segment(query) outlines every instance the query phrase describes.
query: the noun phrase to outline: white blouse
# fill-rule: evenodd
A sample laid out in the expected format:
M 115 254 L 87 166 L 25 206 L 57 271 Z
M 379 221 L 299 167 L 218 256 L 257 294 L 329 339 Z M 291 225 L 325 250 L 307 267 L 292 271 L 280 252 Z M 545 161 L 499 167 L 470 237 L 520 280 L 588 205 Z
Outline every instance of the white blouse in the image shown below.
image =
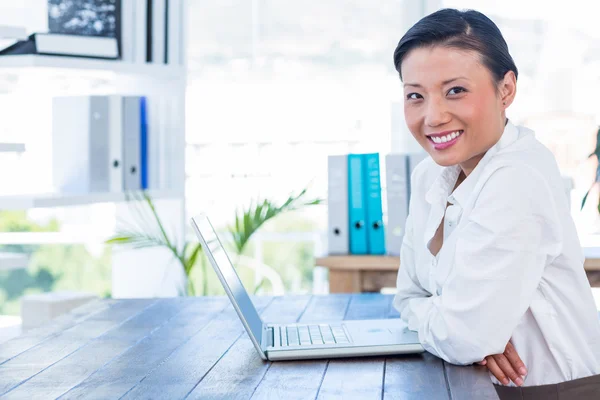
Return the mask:
M 509 120 L 499 141 L 485 155 L 469 176 L 452 192 L 460 171 L 460 166 L 440 167 L 429 157 L 417 166 L 411 178 L 412 189 L 408 221 L 401 251 L 401 259 L 394 305 L 410 328 L 416 331 L 425 349 L 450 363 L 464 365 L 481 361 L 488 355 L 503 353 L 509 339 L 529 371 L 523 386 L 557 383 L 600 373 L 600 323 L 591 290 L 583 268 L 584 256 L 568 206 L 559 169 L 551 152 L 538 141 L 531 130 L 513 125 Z M 428 245 L 444 217 L 444 242 L 437 256 L 431 254 Z M 493 383 L 500 383 L 490 374 Z

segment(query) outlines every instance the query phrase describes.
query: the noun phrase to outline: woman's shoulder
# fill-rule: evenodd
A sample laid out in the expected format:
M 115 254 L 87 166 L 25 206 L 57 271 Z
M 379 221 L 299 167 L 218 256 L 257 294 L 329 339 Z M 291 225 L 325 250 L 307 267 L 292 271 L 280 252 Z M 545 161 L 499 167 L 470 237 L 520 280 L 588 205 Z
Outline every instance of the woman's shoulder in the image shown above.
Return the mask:
M 524 180 L 540 180 L 549 183 L 561 180 L 561 173 L 556 159 L 553 154 L 544 144 L 537 140 L 533 131 L 528 128 L 522 126 L 518 126 L 519 134 L 518 139 L 508 146 L 498 151 L 486 166 L 486 173 L 482 174 L 488 176 L 493 174 L 500 170 L 513 175 L 512 178 L 517 181 Z
M 512 196 L 517 193 L 520 199 L 529 198 L 535 204 L 543 204 L 554 203 L 554 198 L 563 207 L 568 208 L 565 184 L 556 160 L 551 151 L 535 138 L 532 131 L 527 130 L 524 135 L 511 145 L 498 152 L 485 166 L 480 176 L 477 189 L 478 193 L 483 191 L 491 193 L 495 196 Z
M 558 166 L 555 158 L 552 152 L 541 142 L 537 139 L 533 130 L 523 126 L 517 126 L 518 132 L 518 136 L 516 140 L 509 145 L 500 149 L 491 162 L 491 166 L 507 164 L 527 165 L 535 169 L 546 169 L 549 167 L 558 170 Z

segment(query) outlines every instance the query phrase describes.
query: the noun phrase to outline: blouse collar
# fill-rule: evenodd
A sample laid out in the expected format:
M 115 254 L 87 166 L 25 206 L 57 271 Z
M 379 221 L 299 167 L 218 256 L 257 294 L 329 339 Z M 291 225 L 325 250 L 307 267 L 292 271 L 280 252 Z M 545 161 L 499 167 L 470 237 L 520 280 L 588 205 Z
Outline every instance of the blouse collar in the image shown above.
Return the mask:
M 458 204 L 462 207 L 465 206 L 468 198 L 472 192 L 480 174 L 484 167 L 498 152 L 514 143 L 519 138 L 519 130 L 509 119 L 502 134 L 496 145 L 489 149 L 474 169 L 464 181 L 452 192 L 452 190 L 461 171 L 460 165 L 454 165 L 446 167 L 442 167 L 440 173 L 426 194 L 426 201 L 431 204 L 437 201 L 444 200 L 444 209 L 446 201 L 452 204 Z

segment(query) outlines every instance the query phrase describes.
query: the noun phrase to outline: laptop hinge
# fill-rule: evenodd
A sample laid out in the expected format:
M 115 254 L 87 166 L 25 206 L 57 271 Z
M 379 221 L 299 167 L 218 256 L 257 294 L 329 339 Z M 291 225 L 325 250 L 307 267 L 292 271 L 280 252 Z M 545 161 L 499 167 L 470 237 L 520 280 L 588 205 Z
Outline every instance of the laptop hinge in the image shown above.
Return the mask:
M 272 327 L 265 324 L 263 324 L 263 329 L 260 346 L 264 353 L 268 347 L 272 345 Z
M 267 336 L 266 334 L 267 340 L 267 347 L 273 347 L 274 345 L 274 331 L 273 327 L 267 327 Z

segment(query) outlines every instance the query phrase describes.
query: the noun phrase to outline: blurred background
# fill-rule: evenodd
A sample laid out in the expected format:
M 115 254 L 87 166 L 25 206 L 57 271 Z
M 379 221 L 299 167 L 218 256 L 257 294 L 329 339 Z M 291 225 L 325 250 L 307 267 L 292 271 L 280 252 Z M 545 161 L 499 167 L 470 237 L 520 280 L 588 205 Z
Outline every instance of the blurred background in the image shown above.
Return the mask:
M 425 15 L 442 7 L 471 8 L 484 12 L 499 26 L 519 69 L 518 94 L 507 115 L 513 122 L 535 129 L 537 137 L 554 153 L 563 175 L 572 179 L 571 206 L 582 244 L 592 250 L 600 247 L 600 220 L 598 212 L 598 188 L 593 188 L 582 210 L 581 200 L 596 178 L 597 159 L 588 155 L 594 151 L 600 118 L 600 28 L 597 22 L 600 4 L 596 1 L 437 0 L 336 0 L 324 1 L 226 0 L 212 1 L 188 0 L 182 27 L 185 61 L 177 79 L 177 95 L 185 108 L 183 130 L 164 128 L 164 141 L 177 143 L 164 163 L 176 165 L 169 174 L 180 174 L 167 196 L 161 191 L 156 202 L 162 222 L 172 228 L 180 243 L 196 244 L 188 218 L 206 211 L 218 230 L 227 232 L 237 216 L 262 198 L 277 206 L 306 188 L 303 200 L 327 199 L 327 155 L 357 152 L 406 152 L 420 150 L 406 129 L 391 130 L 402 109 L 402 87 L 391 61 L 395 45 L 409 26 Z M 0 142 L 23 144 L 24 149 L 0 153 L 0 196 L 9 196 L 0 205 L 0 251 L 25 256 L 19 267 L 0 269 L 0 315 L 18 316 L 23 295 L 68 290 L 91 292 L 101 297 L 141 297 L 174 295 L 182 274 L 167 252 L 158 257 L 154 249 L 132 250 L 106 244 L 119 230 L 119 221 L 128 216 L 128 205 L 118 201 L 61 202 L 45 204 L 22 200 L 53 191 L 51 139 L 51 98 L 58 94 L 113 92 L 117 82 L 111 76 L 83 76 L 70 67 L 69 72 L 9 69 L 0 57 Z M 326 253 L 327 206 L 324 201 L 283 212 L 263 224 L 244 245 L 240 254 L 265 268 L 239 268 L 248 290 L 256 294 L 292 293 L 327 293 L 327 271 L 315 266 L 314 257 Z M 0 0 L 0 22 L 32 27 L 41 18 L 31 11 L 36 4 Z M 196 296 L 225 294 L 201 255 L 189 274 Z M 170 86 L 160 82 L 162 69 L 151 83 L 168 92 Z

